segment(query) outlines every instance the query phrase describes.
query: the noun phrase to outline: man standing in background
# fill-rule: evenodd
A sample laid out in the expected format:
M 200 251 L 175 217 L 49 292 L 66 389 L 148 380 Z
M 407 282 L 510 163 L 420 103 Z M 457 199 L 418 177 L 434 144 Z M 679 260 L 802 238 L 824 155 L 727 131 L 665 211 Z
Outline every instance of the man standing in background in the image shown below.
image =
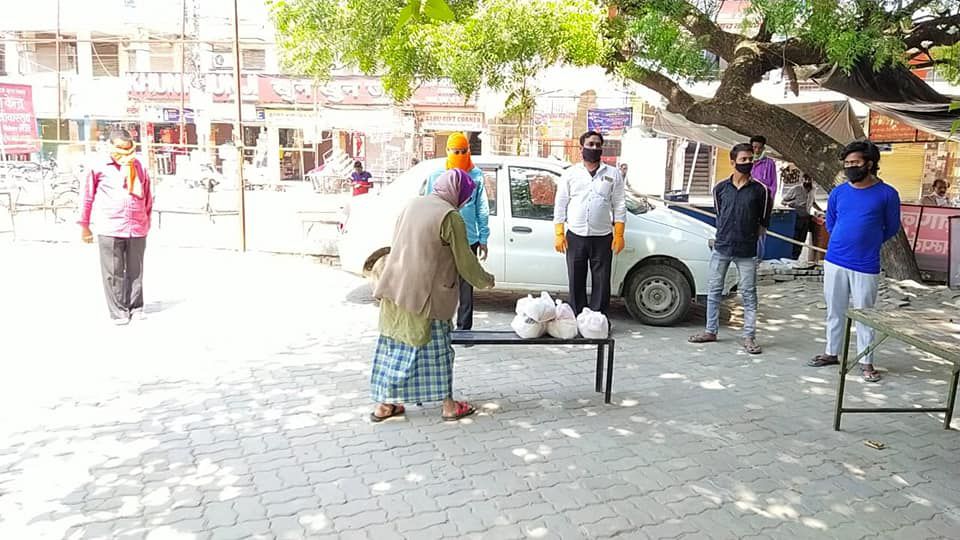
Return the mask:
M 566 169 L 560 178 L 555 199 L 555 250 L 566 254 L 570 304 L 578 316 L 586 306 L 594 311 L 606 314 L 609 308 L 611 271 L 613 254 L 619 254 L 625 247 L 624 234 L 626 211 L 624 182 L 618 170 L 601 162 L 604 140 L 600 133 L 589 131 L 580 136 L 582 162 Z M 588 265 L 592 279 L 592 289 L 589 304 L 587 300 L 586 285 Z
M 949 207 L 952 206 L 947 194 L 950 185 L 943 179 L 936 179 L 933 183 L 932 188 L 932 192 L 921 199 L 921 204 L 925 206 Z
M 445 168 L 434 172 L 428 179 L 426 193 L 432 193 L 435 182 L 444 171 L 456 168 L 468 173 L 476 186 L 469 200 L 461 207 L 460 212 L 466 226 L 467 238 L 473 253 L 478 255 L 479 261 L 485 261 L 488 253 L 489 225 L 489 203 L 487 198 L 482 170 L 473 164 L 467 137 L 462 133 L 452 133 L 447 140 L 447 159 Z M 473 288 L 467 280 L 459 279 L 459 305 L 457 313 L 457 330 L 471 330 L 473 326 Z
M 804 244 L 807 236 L 810 231 L 813 217 L 811 213 L 813 208 L 821 210 L 815 201 L 816 189 L 810 176 L 804 173 L 800 183 L 786 191 L 782 200 L 784 204 L 796 211 L 796 220 L 793 239 Z M 792 259 L 799 259 L 803 247 L 795 244 L 792 247 Z
M 85 243 L 92 243 L 91 214 L 96 211 L 94 223 L 97 230 L 104 290 L 111 319 L 117 325 L 127 325 L 132 318 L 142 318 L 143 302 L 142 276 L 146 239 L 149 230 L 153 198 L 150 179 L 140 160 L 136 157 L 134 141 L 126 130 L 116 130 L 110 133 L 111 152 L 106 156 L 98 156 L 87 177 L 83 195 L 79 224 L 82 228 L 81 240 Z
M 354 164 L 354 171 L 351 175 L 351 181 L 353 188 L 352 194 L 355 196 L 367 194 L 372 186 L 373 185 L 371 181 L 372 176 L 369 172 L 365 171 L 361 161 L 356 161 Z
M 753 179 L 757 181 L 766 187 L 770 196 L 771 204 L 775 203 L 778 186 L 778 178 L 776 165 L 775 161 L 766 154 L 765 146 L 767 141 L 763 135 L 756 135 L 750 138 L 750 143 L 753 149 L 754 155 L 753 167 L 751 175 Z M 758 263 L 764 259 L 766 234 L 762 234 L 758 240 L 757 259 Z

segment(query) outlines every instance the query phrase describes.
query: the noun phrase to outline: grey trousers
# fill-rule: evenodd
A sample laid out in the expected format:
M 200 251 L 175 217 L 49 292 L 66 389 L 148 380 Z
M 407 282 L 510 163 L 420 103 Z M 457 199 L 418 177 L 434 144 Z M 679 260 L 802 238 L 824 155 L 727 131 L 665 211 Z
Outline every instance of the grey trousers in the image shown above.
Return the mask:
M 101 264 L 103 286 L 111 319 L 129 319 L 132 312 L 143 308 L 143 298 L 142 277 L 146 238 L 123 238 L 100 235 L 98 239 Z

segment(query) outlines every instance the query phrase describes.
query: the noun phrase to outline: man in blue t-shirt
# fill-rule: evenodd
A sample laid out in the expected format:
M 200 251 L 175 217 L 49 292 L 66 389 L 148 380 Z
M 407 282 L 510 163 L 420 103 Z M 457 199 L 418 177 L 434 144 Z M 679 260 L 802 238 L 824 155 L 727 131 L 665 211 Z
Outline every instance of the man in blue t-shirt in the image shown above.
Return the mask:
M 851 302 L 856 309 L 873 307 L 877 298 L 880 275 L 880 251 L 883 243 L 897 235 L 900 229 L 900 199 L 896 190 L 878 178 L 880 152 L 876 145 L 868 141 L 856 141 L 847 145 L 841 154 L 847 182 L 836 187 L 830 193 L 826 215 L 826 229 L 831 234 L 824 265 L 824 291 L 827 308 L 825 353 L 814 358 L 807 364 L 817 367 L 837 364 L 843 336 L 846 312 Z M 874 339 L 874 329 L 857 322 L 856 331 L 858 352 L 864 352 Z M 861 374 L 865 382 L 879 382 L 880 374 L 874 367 L 872 353 L 860 359 Z

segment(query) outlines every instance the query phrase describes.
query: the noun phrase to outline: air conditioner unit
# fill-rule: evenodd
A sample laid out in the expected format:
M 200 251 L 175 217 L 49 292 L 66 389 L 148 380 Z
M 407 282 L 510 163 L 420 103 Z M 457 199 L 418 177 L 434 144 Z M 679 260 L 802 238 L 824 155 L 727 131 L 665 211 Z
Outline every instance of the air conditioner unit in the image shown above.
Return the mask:
M 215 71 L 224 70 L 233 70 L 234 56 L 232 52 L 212 53 L 211 70 Z

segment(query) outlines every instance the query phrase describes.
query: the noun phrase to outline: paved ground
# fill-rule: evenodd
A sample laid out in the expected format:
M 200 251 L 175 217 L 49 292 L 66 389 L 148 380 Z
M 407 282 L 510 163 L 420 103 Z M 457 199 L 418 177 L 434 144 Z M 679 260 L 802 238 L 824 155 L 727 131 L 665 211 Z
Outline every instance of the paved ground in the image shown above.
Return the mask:
M 700 347 L 682 342 L 698 323 L 671 329 L 648 328 L 619 318 L 614 404 L 606 406 L 593 390 L 592 352 L 575 348 L 474 348 L 458 352 L 456 392 L 482 407 L 482 414 L 456 424 L 441 424 L 437 405 L 411 410 L 406 419 L 373 425 L 367 422 L 369 361 L 375 336 L 376 309 L 363 282 L 336 270 L 294 258 L 189 250 L 150 249 L 147 268 L 148 320 L 121 329 L 105 325 L 95 251 L 80 245 L 0 244 L 0 333 L 4 375 L 0 381 L 0 539 L 70 538 L 490 538 L 960 538 L 960 435 L 943 430 L 936 415 L 849 415 L 840 433 L 831 431 L 836 371 L 804 368 L 803 361 L 822 347 L 822 313 L 801 284 L 762 289 L 762 357 L 739 353 L 727 331 L 724 342 Z M 889 348 L 877 362 L 889 371 L 883 385 L 866 385 L 851 377 L 849 400 L 877 404 L 935 403 L 945 394 L 947 367 L 913 352 Z M 513 306 L 508 296 L 484 296 L 479 303 L 479 325 L 506 328 Z M 864 446 L 864 439 L 879 439 L 889 447 L 881 452 Z

